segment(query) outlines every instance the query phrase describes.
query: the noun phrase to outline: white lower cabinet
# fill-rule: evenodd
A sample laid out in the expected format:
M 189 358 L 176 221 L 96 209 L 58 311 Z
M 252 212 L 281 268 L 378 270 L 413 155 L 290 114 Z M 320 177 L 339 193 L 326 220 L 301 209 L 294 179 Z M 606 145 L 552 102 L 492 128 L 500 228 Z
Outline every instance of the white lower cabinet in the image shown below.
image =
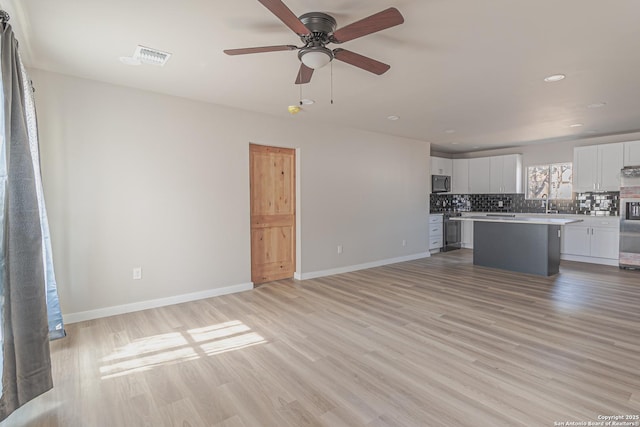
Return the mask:
M 473 221 L 462 221 L 462 248 L 473 248 Z
M 590 256 L 591 228 L 584 226 L 570 224 L 563 227 L 562 252 L 564 254 L 583 256 Z
M 619 256 L 619 229 L 617 229 L 596 227 L 592 228 L 591 251 L 591 256 L 602 258 L 606 258 L 618 260 Z
M 429 216 L 429 251 L 438 251 L 442 248 L 444 243 L 443 234 L 443 214 L 434 214 Z
M 604 264 L 617 265 L 619 250 L 619 218 L 613 217 L 608 219 L 603 219 L 587 218 L 581 223 L 570 224 L 563 227 L 562 244 L 561 252 L 564 259 Z

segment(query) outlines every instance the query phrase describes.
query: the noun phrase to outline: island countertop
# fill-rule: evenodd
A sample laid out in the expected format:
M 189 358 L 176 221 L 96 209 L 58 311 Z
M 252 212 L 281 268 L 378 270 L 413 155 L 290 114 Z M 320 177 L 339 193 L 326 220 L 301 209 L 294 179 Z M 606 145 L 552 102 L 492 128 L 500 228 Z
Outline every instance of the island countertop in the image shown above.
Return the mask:
M 486 215 L 479 215 L 455 217 L 451 217 L 450 220 L 459 221 L 470 221 L 487 222 L 508 223 L 531 224 L 554 225 L 563 225 L 580 222 L 584 220 L 577 218 L 562 218 L 552 217 L 530 216 L 532 217 L 498 214 L 488 214 Z

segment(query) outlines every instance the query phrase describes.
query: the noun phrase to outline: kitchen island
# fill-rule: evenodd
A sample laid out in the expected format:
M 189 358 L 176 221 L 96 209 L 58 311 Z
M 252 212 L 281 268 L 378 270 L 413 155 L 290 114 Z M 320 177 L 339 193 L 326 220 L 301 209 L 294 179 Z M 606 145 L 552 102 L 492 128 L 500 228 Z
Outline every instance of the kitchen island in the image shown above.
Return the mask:
M 571 219 L 547 217 L 529 217 L 499 214 L 482 215 L 450 218 L 456 221 L 474 221 L 473 234 L 474 247 L 473 252 L 473 263 L 477 265 L 519 272 L 548 276 L 559 273 L 561 238 L 560 226 L 583 221 L 579 219 Z

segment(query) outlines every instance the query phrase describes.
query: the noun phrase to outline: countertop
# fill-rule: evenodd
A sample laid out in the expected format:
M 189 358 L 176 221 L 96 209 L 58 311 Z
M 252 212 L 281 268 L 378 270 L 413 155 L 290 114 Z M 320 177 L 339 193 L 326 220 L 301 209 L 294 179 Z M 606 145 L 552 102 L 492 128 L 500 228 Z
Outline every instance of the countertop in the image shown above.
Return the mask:
M 484 216 L 489 214 L 493 215 L 497 214 L 504 215 L 514 215 L 517 217 L 529 217 L 558 218 L 581 219 L 586 222 L 595 221 L 601 221 L 615 223 L 619 223 L 621 218 L 620 216 L 608 215 L 588 215 L 582 214 L 560 213 L 551 213 L 547 214 L 543 213 L 539 213 L 501 212 L 473 211 L 469 211 L 460 213 L 465 217 L 472 216 Z
M 564 225 L 584 221 L 580 218 L 576 218 L 578 215 L 571 215 L 571 218 L 550 216 L 551 215 L 533 215 L 529 216 L 525 214 L 510 216 L 511 214 L 504 215 L 487 214 L 483 215 L 476 215 L 456 217 L 452 217 L 451 220 L 458 221 L 477 221 L 488 222 L 511 223 L 531 224 L 554 225 Z

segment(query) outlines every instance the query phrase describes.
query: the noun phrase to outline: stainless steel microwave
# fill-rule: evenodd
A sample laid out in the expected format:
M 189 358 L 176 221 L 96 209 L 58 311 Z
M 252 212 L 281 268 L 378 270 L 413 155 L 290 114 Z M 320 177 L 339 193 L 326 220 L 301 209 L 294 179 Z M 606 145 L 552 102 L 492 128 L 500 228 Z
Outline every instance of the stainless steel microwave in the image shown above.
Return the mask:
M 432 193 L 442 193 L 451 191 L 451 177 L 442 175 L 432 175 Z

